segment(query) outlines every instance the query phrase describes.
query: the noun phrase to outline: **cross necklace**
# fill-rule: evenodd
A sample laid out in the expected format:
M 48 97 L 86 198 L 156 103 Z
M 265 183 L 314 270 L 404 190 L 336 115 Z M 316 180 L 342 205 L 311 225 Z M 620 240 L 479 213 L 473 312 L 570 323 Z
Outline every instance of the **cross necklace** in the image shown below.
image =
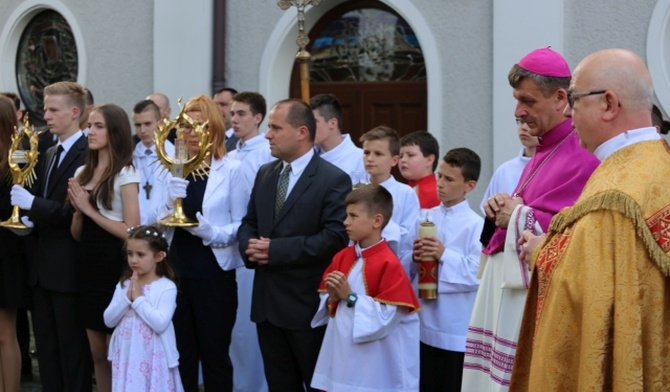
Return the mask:
M 146 199 L 149 200 L 152 187 L 150 180 L 152 175 L 154 171 L 147 167 L 150 165 L 146 162 L 150 159 L 152 152 L 150 149 L 145 149 L 145 159 L 141 159 L 141 163 L 140 163 L 142 171 L 144 175 L 145 180 L 145 184 L 142 188 L 144 189 L 146 195 Z M 149 173 L 147 173 L 147 168 L 148 170 Z
M 524 178 L 521 179 L 517 188 L 513 194 L 512 198 L 519 196 L 521 192 L 525 189 L 543 167 L 563 144 L 567 141 L 574 132 L 573 130 L 564 137 L 543 160 L 534 170 L 534 171 Z

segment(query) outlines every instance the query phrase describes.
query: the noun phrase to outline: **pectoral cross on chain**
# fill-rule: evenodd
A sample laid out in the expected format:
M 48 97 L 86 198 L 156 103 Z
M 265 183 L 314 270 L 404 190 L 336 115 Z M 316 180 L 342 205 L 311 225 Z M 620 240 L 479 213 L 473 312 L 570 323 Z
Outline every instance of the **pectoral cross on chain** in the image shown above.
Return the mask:
M 150 194 L 152 187 L 152 185 L 147 181 L 145 185 L 143 187 L 146 193 L 146 199 L 149 200 L 150 198 Z

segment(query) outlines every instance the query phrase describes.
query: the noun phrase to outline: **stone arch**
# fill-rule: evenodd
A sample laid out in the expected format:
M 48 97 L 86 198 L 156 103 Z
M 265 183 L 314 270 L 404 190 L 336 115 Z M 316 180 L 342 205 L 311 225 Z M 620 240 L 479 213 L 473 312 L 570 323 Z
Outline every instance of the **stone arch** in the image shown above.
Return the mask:
M 0 67 L 3 71 L 0 77 L 0 86 L 5 90 L 18 92 L 18 86 L 16 80 L 16 60 L 18 45 L 21 35 L 28 24 L 34 16 L 43 11 L 48 10 L 52 10 L 58 12 L 67 22 L 72 30 L 77 47 L 78 55 L 78 68 L 77 81 L 84 85 L 86 81 L 87 60 L 85 44 L 82 31 L 73 13 L 61 2 L 57 0 L 25 0 L 12 13 L 8 19 L 9 23 L 6 24 L 0 33 Z
M 260 90 L 271 104 L 288 96 L 291 72 L 294 64 L 297 47 L 295 41 L 297 30 L 297 21 L 295 9 L 289 9 L 284 13 L 275 26 L 264 49 L 261 61 L 259 79 Z M 443 92 L 442 69 L 436 39 L 422 15 L 415 5 L 405 0 L 378 0 L 397 12 L 411 26 L 420 42 L 424 55 L 428 85 L 428 129 L 441 131 L 443 127 L 442 121 Z M 307 31 L 311 30 L 315 23 L 331 9 L 337 6 L 342 2 L 327 1 L 316 7 L 311 7 L 305 12 L 306 26 Z

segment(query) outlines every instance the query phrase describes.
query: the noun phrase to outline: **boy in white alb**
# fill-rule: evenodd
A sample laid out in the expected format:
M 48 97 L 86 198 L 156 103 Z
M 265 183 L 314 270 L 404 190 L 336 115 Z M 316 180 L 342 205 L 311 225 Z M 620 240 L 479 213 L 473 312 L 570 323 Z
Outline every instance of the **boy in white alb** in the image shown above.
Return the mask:
M 161 118 L 160 109 L 152 100 L 143 100 L 134 105 L 132 118 L 137 137 L 141 140 L 135 147 L 133 155 L 133 163 L 140 175 L 139 194 L 140 222 L 143 226 L 153 224 L 162 217 L 157 216 L 160 209 L 167 201 L 167 185 L 171 174 L 157 161 L 156 148 L 154 141 L 154 135 L 157 130 L 157 125 Z M 171 142 L 165 141 L 165 150 L 169 156 L 173 157 L 175 149 Z
M 398 259 L 381 236 L 381 232 L 391 216 L 393 202 L 392 197 L 386 189 L 376 184 L 359 186 L 345 198 L 347 216 L 344 224 L 350 239 L 354 244 L 337 253 L 324 273 L 319 289 L 321 300 L 318 310 L 312 321 L 312 328 L 328 323 L 310 387 L 330 392 L 417 391 L 419 386 L 419 347 L 418 302 L 408 278 Z
M 415 238 L 416 228 L 420 210 L 420 206 L 417 194 L 411 187 L 396 180 L 391 173 L 392 168 L 398 164 L 400 149 L 400 141 L 397 132 L 389 127 L 383 125 L 372 129 L 361 136 L 360 140 L 363 146 L 365 168 L 370 177 L 370 182 L 381 185 L 389 191 L 393 198 L 393 212 L 390 223 L 384 229 L 382 234 L 401 261 L 411 279 L 410 268 L 412 256 L 413 239 Z
M 258 170 L 262 165 L 275 159 L 270 152 L 269 142 L 259 130 L 259 127 L 265 116 L 266 112 L 266 101 L 260 93 L 243 91 L 235 94 L 232 99 L 230 113 L 232 128 L 236 137 L 238 138 L 236 149 L 227 153 L 229 157 L 242 161 L 243 172 L 249 184 L 253 184 Z
M 238 392 L 252 391 L 263 392 L 268 390 L 264 375 L 263 364 L 255 326 L 250 319 L 252 291 L 254 278 L 254 270 L 242 267 L 236 269 L 236 279 L 238 290 L 238 305 L 236 322 L 233 328 L 229 352 L 233 366 L 233 391 Z M 242 162 L 241 169 L 249 184 L 253 184 L 258 170 L 262 165 L 275 159 L 270 153 L 269 141 L 259 132 L 259 127 L 266 114 L 266 101 L 261 94 L 254 92 L 240 92 L 233 95 L 230 110 L 231 122 L 235 135 L 238 139 L 236 150 L 228 152 L 228 156 Z
M 479 176 L 481 164 L 479 156 L 468 148 L 457 148 L 449 151 L 439 164 L 437 175 L 438 181 L 437 186 L 440 205 L 430 210 L 430 219 L 437 227 L 437 237 L 425 237 L 414 241 L 414 261 L 418 262 L 423 257 L 428 256 L 438 260 L 437 273 L 437 290 L 438 294 L 436 299 L 419 299 L 423 310 L 420 314 L 421 330 L 421 391 L 449 391 L 460 392 L 466 339 L 471 315 L 479 283 L 477 276 L 481 251 L 481 246 L 479 240 L 483 225 L 483 218 L 470 208 L 465 196 L 475 188 Z
M 332 94 L 318 94 L 311 98 L 310 105 L 316 120 L 317 127 L 315 139 L 315 149 L 319 153 L 320 157 L 336 166 L 346 173 L 350 175 L 354 184 L 364 180 L 365 170 L 362 158 L 363 154 L 363 150 L 355 145 L 351 139 L 350 134 L 341 134 L 341 127 L 343 123 L 343 111 L 339 100 Z

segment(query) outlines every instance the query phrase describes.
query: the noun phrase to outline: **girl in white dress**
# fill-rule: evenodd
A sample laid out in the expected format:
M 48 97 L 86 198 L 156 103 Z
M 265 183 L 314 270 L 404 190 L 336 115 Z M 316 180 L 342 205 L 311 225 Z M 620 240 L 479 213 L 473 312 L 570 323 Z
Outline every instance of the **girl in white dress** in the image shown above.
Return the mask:
M 112 364 L 112 391 L 183 391 L 178 368 L 178 355 L 172 319 L 176 306 L 177 287 L 174 282 L 175 274 L 167 259 L 168 244 L 162 232 L 154 226 L 137 226 L 129 229 L 126 243 L 128 267 L 116 287 L 112 301 L 104 312 L 104 321 L 108 327 L 115 328 L 110 341 L 108 357 Z

